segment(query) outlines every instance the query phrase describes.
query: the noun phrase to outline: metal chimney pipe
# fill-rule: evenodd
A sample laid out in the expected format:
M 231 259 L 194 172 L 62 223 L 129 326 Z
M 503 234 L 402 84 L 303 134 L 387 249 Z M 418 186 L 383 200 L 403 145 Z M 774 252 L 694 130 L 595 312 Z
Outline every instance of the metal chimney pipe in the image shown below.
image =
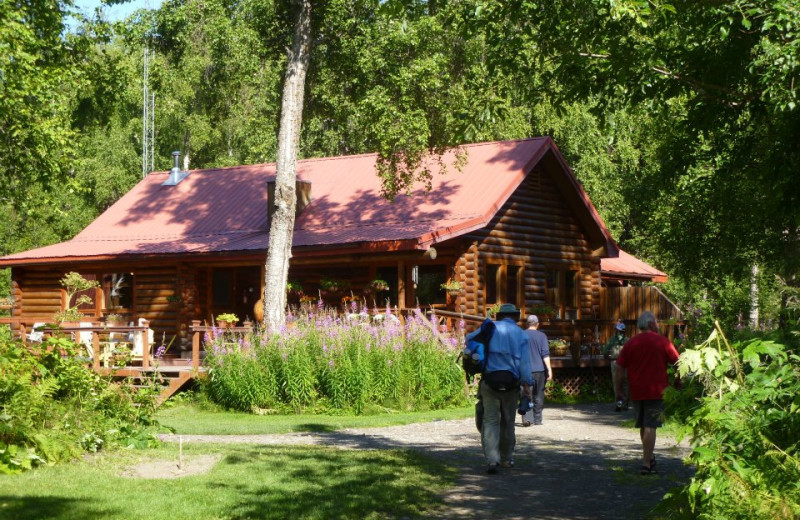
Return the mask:
M 180 165 L 180 158 L 181 154 L 179 150 L 172 152 L 173 160 L 173 166 L 171 170 L 168 179 L 161 186 L 173 186 L 179 183 L 188 175 L 188 171 L 182 171 Z

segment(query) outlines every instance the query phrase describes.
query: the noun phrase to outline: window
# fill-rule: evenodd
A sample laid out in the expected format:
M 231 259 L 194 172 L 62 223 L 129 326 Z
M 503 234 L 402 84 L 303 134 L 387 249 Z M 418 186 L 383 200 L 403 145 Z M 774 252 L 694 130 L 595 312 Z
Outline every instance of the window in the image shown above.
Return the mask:
M 551 267 L 546 269 L 546 275 L 545 279 L 546 285 L 545 291 L 546 297 L 546 303 L 556 309 L 559 317 L 565 319 L 578 319 L 579 285 L 579 270 L 570 268 Z
M 520 265 L 501 263 L 487 263 L 484 270 L 485 304 L 487 308 L 498 303 L 511 303 L 520 308 L 524 307 L 524 292 L 523 288 L 524 272 L 524 267 Z
M 105 308 L 109 310 L 133 310 L 133 301 L 134 277 L 132 273 L 115 273 L 113 274 L 107 274 L 102 276 L 102 288 L 105 301 Z
M 442 304 L 446 303 L 446 292 L 442 290 L 441 285 L 447 281 L 447 271 L 445 265 L 420 265 L 418 268 L 418 280 L 415 292 L 415 296 L 420 305 Z

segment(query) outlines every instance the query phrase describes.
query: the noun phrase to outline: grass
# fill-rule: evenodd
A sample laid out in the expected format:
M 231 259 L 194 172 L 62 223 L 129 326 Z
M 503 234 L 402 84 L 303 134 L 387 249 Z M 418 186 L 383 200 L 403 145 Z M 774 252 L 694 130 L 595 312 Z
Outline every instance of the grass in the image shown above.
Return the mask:
M 381 427 L 439 420 L 470 418 L 474 415 L 474 407 L 469 407 L 421 412 L 409 412 L 362 416 L 342 415 L 314 415 L 310 414 L 290 415 L 256 415 L 239 412 L 217 410 L 191 404 L 183 404 L 159 411 L 156 418 L 163 425 L 173 429 L 179 434 L 272 434 L 294 432 L 325 432 L 353 428 Z
M 405 451 L 356 451 L 314 447 L 282 447 L 243 445 L 184 445 L 184 461 L 202 454 L 218 454 L 223 458 L 206 474 L 170 479 L 145 479 L 120 476 L 125 470 L 140 463 L 157 460 L 178 461 L 178 446 L 166 444 L 159 448 L 145 452 L 123 450 L 92 457 L 74 464 L 43 468 L 20 475 L 0 477 L 0 519 L 145 519 L 150 520 L 183 518 L 202 519 L 348 519 L 417 518 L 426 516 L 439 504 L 436 494 L 453 483 L 455 470 L 416 453 Z

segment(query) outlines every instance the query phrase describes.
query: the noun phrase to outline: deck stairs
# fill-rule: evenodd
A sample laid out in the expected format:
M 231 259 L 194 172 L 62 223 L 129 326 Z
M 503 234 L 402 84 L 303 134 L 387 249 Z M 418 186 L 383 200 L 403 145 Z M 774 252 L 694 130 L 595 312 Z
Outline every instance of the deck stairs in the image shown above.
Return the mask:
M 109 368 L 101 369 L 101 374 L 108 376 L 117 381 L 127 381 L 133 388 L 142 388 L 155 386 L 160 388 L 157 404 L 159 405 L 205 374 L 202 368 L 196 372 L 192 370 L 190 359 L 171 356 L 166 356 L 146 369 L 135 362 L 128 366 L 117 368 Z

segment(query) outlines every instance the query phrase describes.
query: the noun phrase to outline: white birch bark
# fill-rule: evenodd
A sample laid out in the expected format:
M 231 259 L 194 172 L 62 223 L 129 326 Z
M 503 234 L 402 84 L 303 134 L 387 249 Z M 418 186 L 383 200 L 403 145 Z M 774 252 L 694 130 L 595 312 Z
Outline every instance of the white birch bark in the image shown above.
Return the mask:
M 750 310 L 749 317 L 750 327 L 753 329 L 757 329 L 759 325 L 759 309 L 758 300 L 759 296 L 758 279 L 758 275 L 759 271 L 758 264 L 754 264 L 752 268 L 752 274 L 750 288 Z
M 283 91 L 280 126 L 278 140 L 277 172 L 275 190 L 275 210 L 271 219 L 268 255 L 265 268 L 264 309 L 264 326 L 271 331 L 278 331 L 285 323 L 286 288 L 293 236 L 296 202 L 296 165 L 303 111 L 305 79 L 309 60 L 311 41 L 311 0 L 294 0 L 297 11 L 293 41 L 289 54 Z

